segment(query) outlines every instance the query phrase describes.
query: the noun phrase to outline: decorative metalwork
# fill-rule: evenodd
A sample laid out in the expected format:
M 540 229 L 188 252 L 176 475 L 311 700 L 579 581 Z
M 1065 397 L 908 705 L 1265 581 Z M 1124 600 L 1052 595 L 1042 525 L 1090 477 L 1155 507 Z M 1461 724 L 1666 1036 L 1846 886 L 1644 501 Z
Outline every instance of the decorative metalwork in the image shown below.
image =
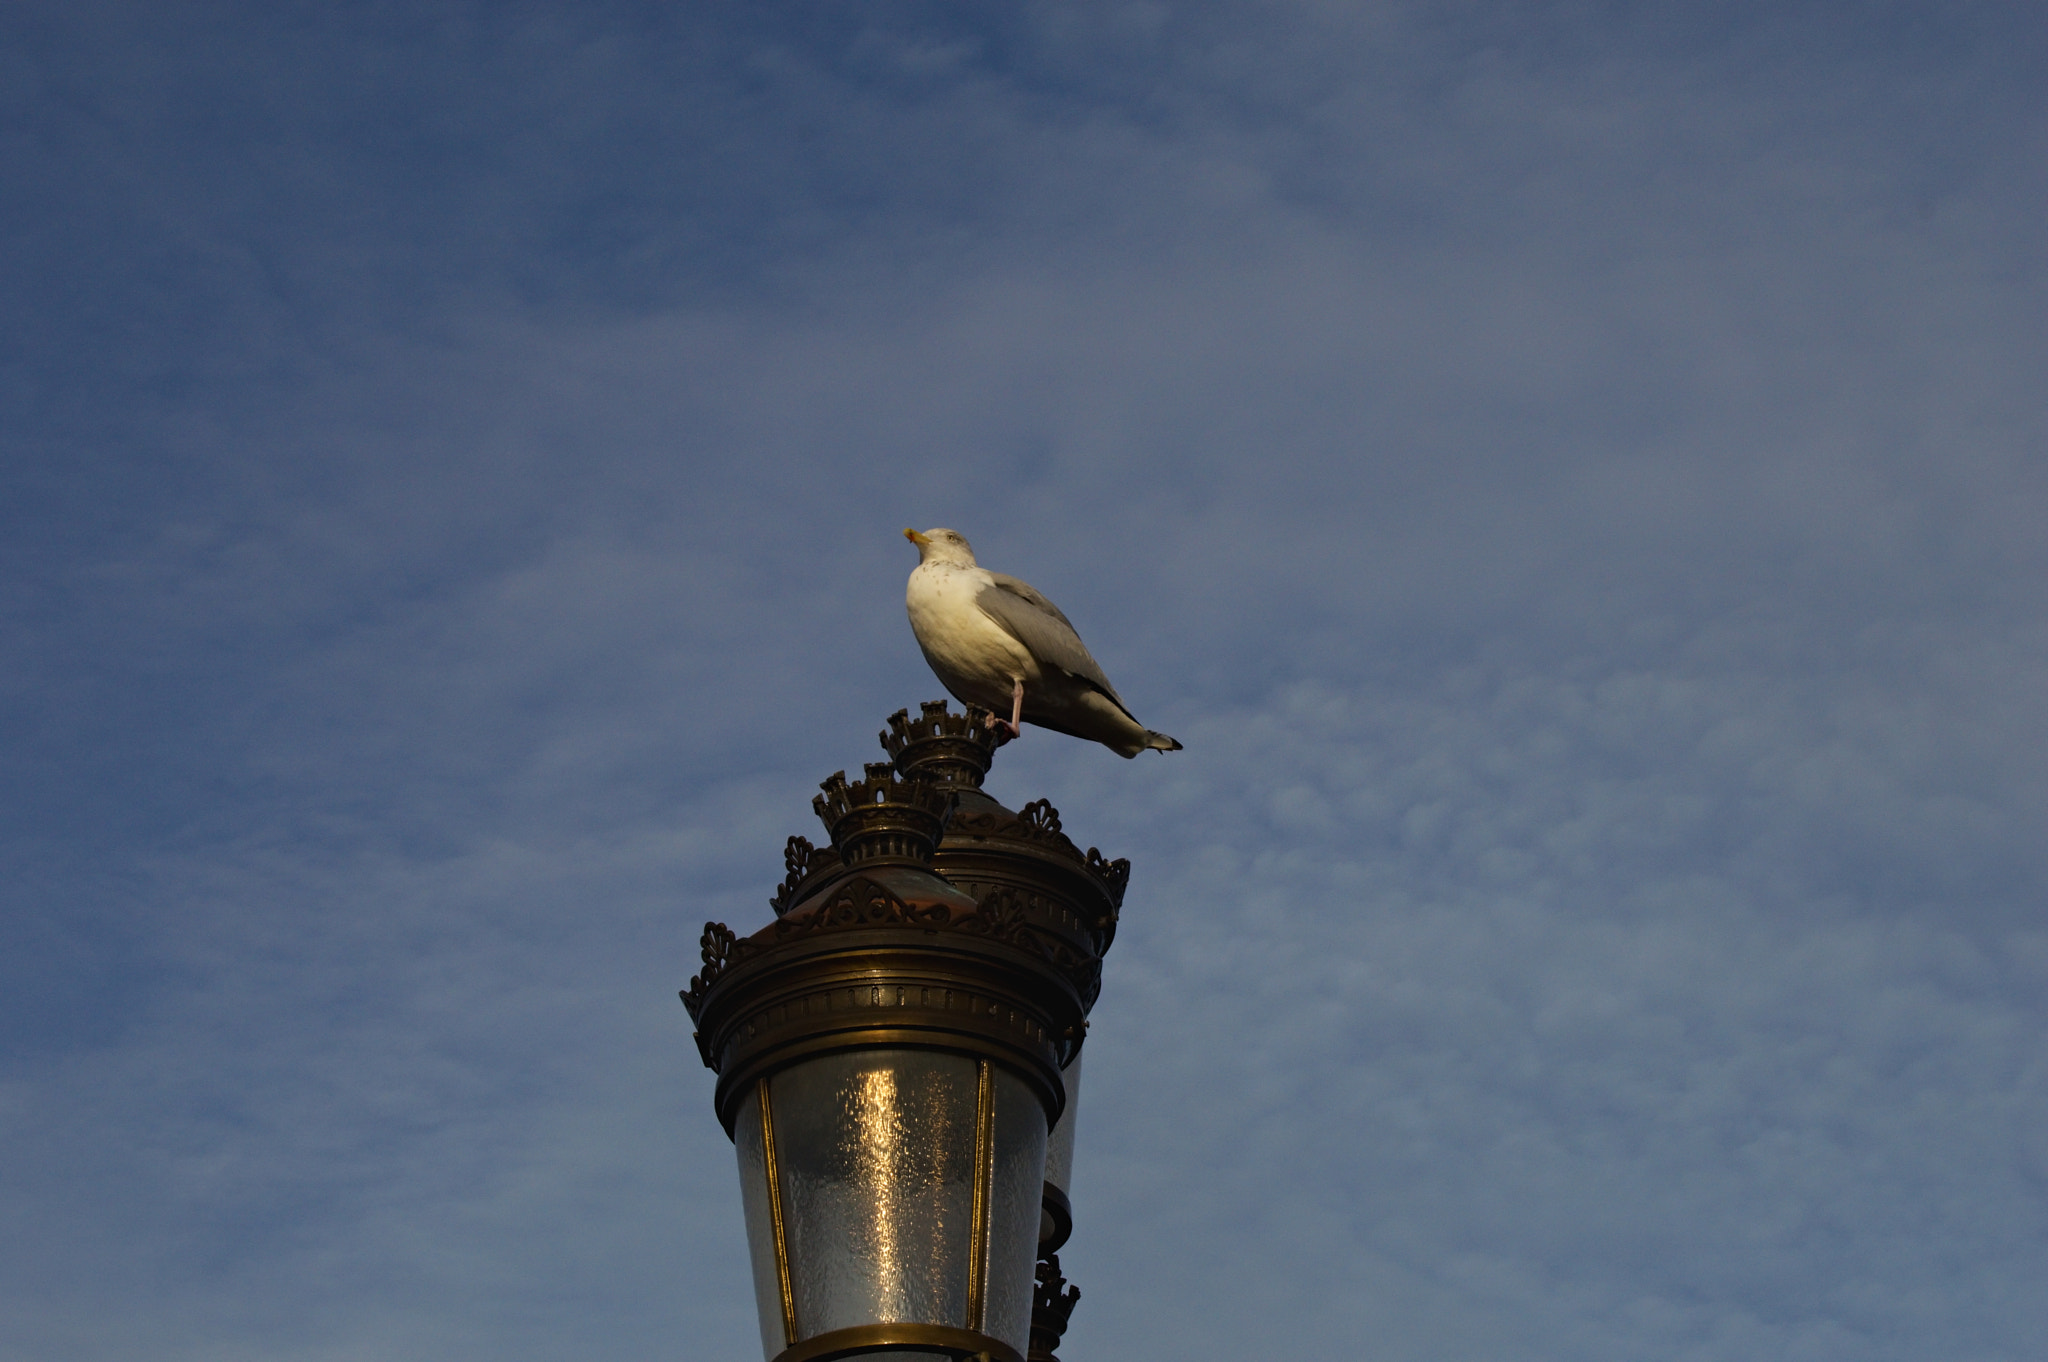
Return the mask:
M 1081 1295 L 1078 1288 L 1069 1285 L 1061 1272 L 1057 1253 L 1048 1253 L 1036 1266 L 1028 1362 L 1059 1362 L 1054 1353 L 1069 1326 L 1072 1313 Z
M 1069 854 L 1077 861 L 1084 860 L 1082 852 L 1063 832 L 1058 811 L 1049 800 L 1040 799 L 1027 804 L 1021 812 L 1015 814 L 984 799 L 983 806 L 959 812 L 949 826 L 949 831 L 984 837 L 1011 837 L 1056 848 Z
M 1130 862 L 1076 847 L 1050 800 L 1034 800 L 1015 813 L 980 790 L 995 751 L 1010 736 L 981 708 L 954 715 L 942 700 L 892 715 L 879 738 L 892 763 L 869 763 L 858 781 L 840 771 L 822 783 L 813 807 L 832 839 L 826 847 L 792 836 L 784 849 L 785 874 L 771 901 L 776 917 L 750 934 L 707 922 L 700 941 L 702 967 L 682 993 L 705 1064 L 719 1075 L 714 1105 L 729 1134 L 751 1101 L 760 1105 L 777 1271 L 780 1301 L 765 1300 L 772 1334 L 778 1305 L 787 1346 L 773 1362 L 822 1362 L 882 1351 L 939 1355 L 965 1362 L 1027 1362 L 1017 1345 L 986 1334 L 998 1284 L 991 1276 L 996 1071 L 1023 1082 L 1054 1124 L 1068 1108 L 1071 1080 L 1129 880 Z M 975 1184 L 968 1225 L 972 1257 L 963 1326 L 876 1322 L 801 1339 L 789 1235 L 776 1167 L 774 1121 L 769 1099 L 773 1076 L 825 1054 L 906 1048 L 965 1056 L 977 1062 Z M 1060 1274 L 1056 1251 L 1072 1224 L 1070 1212 L 1054 1215 L 1056 1235 L 1040 1238 L 1028 1362 L 1051 1362 L 1079 1294 Z M 1005 1275 L 1000 1289 L 1015 1293 L 1024 1284 Z
M 989 711 L 970 704 L 962 715 L 951 714 L 944 700 L 923 702 L 918 719 L 911 719 L 906 708 L 890 716 L 878 739 L 898 770 L 908 777 L 914 775 L 948 787 L 979 788 L 998 747 L 1012 739 L 1008 730 L 996 725 Z
M 778 1166 L 777 1149 L 769 1080 L 765 1076 L 758 1083 L 758 1097 L 762 1128 L 765 1174 L 785 1343 L 792 1345 L 797 1342 L 798 1331 L 783 1200 Z
M 949 833 L 982 837 L 1005 835 L 1015 827 L 1016 820 L 1008 810 L 995 806 L 991 809 L 973 809 L 957 811 L 949 823 Z
M 1119 909 L 1128 885 L 1131 866 L 1127 858 L 1119 858 L 1113 861 L 1105 859 L 1098 849 L 1091 847 L 1086 851 L 1085 862 L 1088 869 L 1101 881 L 1108 892 L 1115 908 Z
M 706 924 L 706 966 L 682 997 L 697 1024 L 696 1042 L 706 1065 L 721 1076 L 716 1101 L 721 1122 L 731 1131 L 741 1102 L 759 1078 L 820 1048 L 933 1044 L 1003 1064 L 1026 1080 L 1055 1120 L 1066 1103 L 1062 1072 L 1085 1035 L 1085 1009 L 1100 981 L 1084 954 L 1040 931 L 1013 906 L 986 913 L 973 899 L 925 870 L 884 864 L 871 876 L 854 872 L 746 939 L 721 924 Z
M 706 922 L 700 940 L 700 948 L 703 970 L 691 979 L 688 987 L 680 995 L 693 1021 L 697 1020 L 706 994 L 719 977 L 732 965 L 756 949 L 752 943 L 741 939 L 724 923 Z
M 729 968 L 771 946 L 831 932 L 893 927 L 915 928 L 928 932 L 957 931 L 1013 946 L 1047 962 L 1066 977 L 1087 1006 L 1100 991 L 1101 961 L 1074 948 L 1056 934 L 1042 929 L 1021 896 L 1001 888 L 988 893 L 973 913 L 958 913 L 942 904 L 912 905 L 866 876 L 854 876 L 826 902 L 795 916 L 780 917 L 752 937 L 740 938 L 725 924 L 707 921 L 700 942 L 704 968 L 680 995 L 694 1021 L 698 1018 L 706 993 Z
M 994 1113 L 995 1089 L 993 1065 L 984 1058 L 978 1064 L 974 1166 L 970 1226 L 970 1260 L 966 1308 L 968 1327 L 978 1333 L 986 1330 L 987 1281 L 989 1269 L 990 1202 L 994 1166 Z
M 1019 814 L 1019 821 L 1026 835 L 1064 843 L 1071 846 L 1071 842 L 1064 836 L 1058 811 L 1048 799 L 1039 799 L 1026 804 Z
M 792 941 L 825 932 L 896 926 L 936 930 L 955 925 L 952 913 L 943 905 L 911 905 L 869 877 L 857 876 L 845 882 L 828 901 L 798 915 L 779 918 L 765 930 L 774 942 Z
M 785 847 L 786 875 L 769 904 L 779 916 L 794 904 L 796 891 L 819 863 L 818 850 L 808 839 L 801 836 L 790 836 Z
M 997 888 L 980 900 L 977 912 L 961 922 L 963 928 L 1040 954 L 1044 954 L 1040 933 L 1034 925 L 1033 917 L 1023 897 L 1005 889 Z
M 1040 916 L 1030 910 L 1027 899 L 1015 892 L 999 886 L 980 900 L 978 912 L 953 924 L 963 930 L 978 933 L 1038 955 L 1067 978 L 1087 1009 L 1099 994 L 1102 959 L 1075 948 L 1056 933 L 1042 929 Z
M 891 763 L 867 763 L 863 780 L 849 783 L 841 770 L 821 784 L 821 792 L 813 801 L 814 811 L 825 825 L 842 861 L 849 865 L 868 860 L 892 860 L 928 863 L 946 824 L 954 799 L 950 791 L 921 779 L 900 777 Z

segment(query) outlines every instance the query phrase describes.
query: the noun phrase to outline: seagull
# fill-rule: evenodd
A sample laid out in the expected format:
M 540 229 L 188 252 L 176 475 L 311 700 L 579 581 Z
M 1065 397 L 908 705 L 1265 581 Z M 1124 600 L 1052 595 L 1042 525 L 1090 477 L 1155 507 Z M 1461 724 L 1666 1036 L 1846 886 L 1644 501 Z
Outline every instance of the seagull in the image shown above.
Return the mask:
M 995 722 L 1017 737 L 1024 717 L 1040 726 L 1105 745 L 1128 759 L 1145 750 L 1181 751 L 1181 742 L 1143 726 L 1134 718 L 1062 612 L 1050 600 L 1020 579 L 980 568 L 966 539 L 953 529 L 937 528 L 922 532 L 906 528 L 903 535 L 920 550 L 920 563 L 909 576 L 906 598 L 912 629 L 929 665 L 956 699 L 1000 715 L 1007 707 L 1010 717 Z

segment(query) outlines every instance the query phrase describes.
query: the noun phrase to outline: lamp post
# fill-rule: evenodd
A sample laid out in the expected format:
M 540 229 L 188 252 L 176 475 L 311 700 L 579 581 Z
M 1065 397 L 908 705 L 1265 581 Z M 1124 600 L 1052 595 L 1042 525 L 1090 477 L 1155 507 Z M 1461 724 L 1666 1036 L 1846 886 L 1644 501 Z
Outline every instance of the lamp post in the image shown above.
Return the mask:
M 1073 1227 L 1067 1194 L 1082 1045 L 1128 876 L 1128 862 L 1077 849 L 1046 800 L 1012 812 L 979 788 L 1005 735 L 976 707 L 958 716 L 936 701 L 892 716 L 880 739 L 891 761 L 867 765 L 859 782 L 833 775 L 813 802 L 830 843 L 791 837 L 773 921 L 747 937 L 709 922 L 702 937 L 703 968 L 683 994 L 704 1063 L 718 1074 L 714 1108 L 736 1147 L 763 1343 L 768 1362 L 939 1362 L 943 1359 L 1050 1362 L 1078 1294 L 1061 1279 L 1056 1252 Z

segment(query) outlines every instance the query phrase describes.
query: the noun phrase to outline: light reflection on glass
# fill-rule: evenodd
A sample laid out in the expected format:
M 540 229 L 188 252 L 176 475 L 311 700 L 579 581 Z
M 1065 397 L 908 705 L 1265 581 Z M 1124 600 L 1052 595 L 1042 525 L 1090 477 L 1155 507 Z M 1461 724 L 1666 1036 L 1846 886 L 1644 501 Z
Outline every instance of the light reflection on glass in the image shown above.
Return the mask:
M 865 1051 L 821 1057 L 786 1070 L 771 1081 L 799 1337 L 875 1322 L 921 1322 L 965 1326 L 973 1174 L 976 1062 L 962 1056 L 920 1051 Z
M 899 1240 L 885 1229 L 898 1221 L 898 1162 L 904 1160 L 904 1122 L 897 1100 L 897 1075 L 893 1069 L 878 1068 L 856 1076 L 858 1098 L 848 1113 L 854 1133 L 855 1183 L 872 1188 L 878 1232 L 874 1241 L 874 1262 L 877 1291 L 884 1300 L 900 1299 L 904 1296 Z
M 767 1082 L 798 1340 L 868 1324 L 905 1322 L 973 1328 L 967 1314 L 976 1151 L 978 1063 L 963 1055 L 917 1050 L 868 1050 L 821 1056 L 780 1071 Z M 982 1330 L 1026 1352 L 1046 1145 L 1045 1109 L 1026 1081 L 998 1065 L 992 1067 L 992 1159 L 986 1193 L 987 1251 Z M 766 1158 L 758 1102 L 742 1106 L 735 1130 L 765 1356 L 771 1359 L 785 1347 Z M 863 1362 L 944 1362 L 943 1355 L 911 1347 L 863 1355 Z

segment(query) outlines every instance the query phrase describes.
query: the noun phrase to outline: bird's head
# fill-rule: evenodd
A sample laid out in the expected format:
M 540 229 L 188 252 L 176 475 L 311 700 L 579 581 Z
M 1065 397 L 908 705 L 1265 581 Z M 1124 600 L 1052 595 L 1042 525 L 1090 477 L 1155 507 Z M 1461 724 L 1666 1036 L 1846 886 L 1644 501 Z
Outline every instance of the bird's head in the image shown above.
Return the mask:
M 914 529 L 904 529 L 903 535 L 919 549 L 920 565 L 934 562 L 969 567 L 977 566 L 974 555 L 966 539 L 956 531 L 942 527 L 920 532 Z

